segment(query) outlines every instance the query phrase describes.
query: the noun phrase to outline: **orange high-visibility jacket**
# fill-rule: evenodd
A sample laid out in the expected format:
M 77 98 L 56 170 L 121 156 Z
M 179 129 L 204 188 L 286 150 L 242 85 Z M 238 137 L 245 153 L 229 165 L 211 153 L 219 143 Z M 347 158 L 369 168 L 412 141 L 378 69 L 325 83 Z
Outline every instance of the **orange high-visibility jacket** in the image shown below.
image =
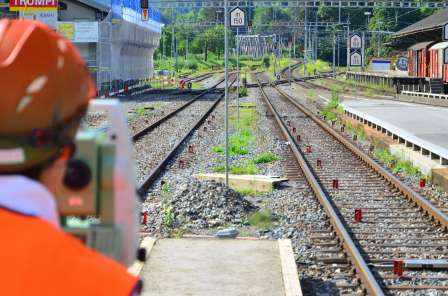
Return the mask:
M 89 249 L 76 239 L 58 229 L 42 219 L 21 214 L 0 208 L 0 295 L 42 295 L 49 296 L 56 295 L 60 296 L 103 295 L 111 296 L 116 295 L 130 296 L 138 283 L 138 279 L 128 273 L 125 268 L 110 259 Z

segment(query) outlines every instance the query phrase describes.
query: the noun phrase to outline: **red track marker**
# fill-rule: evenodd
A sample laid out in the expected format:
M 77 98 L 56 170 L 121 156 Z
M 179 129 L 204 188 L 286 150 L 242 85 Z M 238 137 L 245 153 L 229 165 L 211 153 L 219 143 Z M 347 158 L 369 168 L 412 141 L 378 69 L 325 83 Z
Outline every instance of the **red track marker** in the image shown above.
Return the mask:
M 355 209 L 354 217 L 356 222 L 362 222 L 362 210 L 360 209 Z
M 333 179 L 332 181 L 332 185 L 333 189 L 339 189 L 339 183 L 338 179 Z
M 426 180 L 423 178 L 421 178 L 419 182 L 419 186 L 420 188 L 424 188 L 426 185 Z
M 148 212 L 143 212 L 142 215 L 142 224 L 146 225 L 148 220 L 148 214 L 149 216 Z
M 403 260 L 394 260 L 393 263 L 393 273 L 398 276 L 401 277 L 403 274 L 404 268 L 404 264 Z

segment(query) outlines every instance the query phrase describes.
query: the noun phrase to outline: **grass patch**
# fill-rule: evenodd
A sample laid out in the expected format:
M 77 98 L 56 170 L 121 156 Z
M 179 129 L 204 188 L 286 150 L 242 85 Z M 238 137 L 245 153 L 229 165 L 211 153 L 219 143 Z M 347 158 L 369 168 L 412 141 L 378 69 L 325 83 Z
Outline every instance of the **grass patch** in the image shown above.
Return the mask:
M 280 158 L 277 155 L 269 151 L 268 152 L 264 152 L 257 155 L 253 158 L 253 162 L 256 164 L 267 163 L 275 161 L 276 161 Z
M 247 129 L 245 129 L 238 132 L 229 137 L 229 154 L 233 156 L 238 155 L 245 155 L 249 153 L 249 148 L 250 144 L 254 142 L 254 137 L 251 132 Z
M 237 192 L 244 196 L 256 196 L 258 193 L 259 192 L 251 188 L 246 188 L 244 189 L 236 189 Z
M 386 149 L 379 149 L 375 151 L 375 156 L 382 162 L 388 166 L 389 166 L 395 161 L 395 157 Z
M 307 74 L 310 75 L 318 74 L 320 72 L 330 71 L 331 69 L 330 65 L 328 63 L 321 60 L 318 60 L 315 62 L 308 60 L 306 66 Z M 302 74 L 304 71 L 304 66 L 303 64 L 299 67 Z
M 250 225 L 260 229 L 263 229 L 270 228 L 272 224 L 272 215 L 270 211 L 268 210 L 262 210 L 264 211 L 259 211 L 251 215 L 248 220 Z
M 221 146 L 214 146 L 213 148 L 212 146 L 212 151 L 219 154 L 224 154 L 225 152 L 225 148 Z
M 169 228 L 170 228 L 173 226 L 174 218 L 174 214 L 173 209 L 171 205 L 165 204 L 163 207 L 162 211 L 163 213 L 163 225 Z
M 259 170 L 253 162 L 249 160 L 244 160 L 240 162 L 239 162 L 235 165 L 231 166 L 230 171 L 231 174 L 242 175 L 254 175 L 259 173 Z
M 394 92 L 394 89 L 387 85 L 380 84 L 376 84 L 360 82 L 356 81 L 352 79 L 346 79 L 342 77 L 337 77 L 336 79 L 344 83 L 349 86 L 352 91 L 359 89 L 359 86 L 367 88 L 363 91 L 368 95 L 370 95 L 370 96 L 375 94 L 375 91 L 379 91 L 383 92 L 388 93 Z
M 239 95 L 240 99 L 242 97 L 246 97 L 248 94 L 247 88 L 245 87 L 240 87 L 239 91 Z
M 332 89 L 332 94 L 331 99 L 327 104 L 322 111 L 322 115 L 324 116 L 326 120 L 333 121 L 338 120 L 339 118 L 339 113 L 340 115 L 343 111 L 343 110 L 341 106 L 339 106 L 339 93 L 336 89 Z
M 382 162 L 388 166 L 391 167 L 394 174 L 402 173 L 407 175 L 412 176 L 422 177 L 423 175 L 420 170 L 416 167 L 409 161 L 401 159 L 393 155 L 386 149 L 379 149 L 375 151 L 375 156 Z
M 253 161 L 249 160 L 243 160 L 233 165 L 232 164 L 229 168 L 229 172 L 230 174 L 239 175 L 254 175 L 259 173 L 260 172 Z M 213 172 L 221 173 L 225 172 L 225 164 L 219 164 L 213 168 Z
M 147 108 L 145 107 L 147 106 L 139 106 L 135 111 L 135 113 L 138 115 L 136 116 L 144 117 L 142 116 L 147 116 L 148 114 L 149 113 Z

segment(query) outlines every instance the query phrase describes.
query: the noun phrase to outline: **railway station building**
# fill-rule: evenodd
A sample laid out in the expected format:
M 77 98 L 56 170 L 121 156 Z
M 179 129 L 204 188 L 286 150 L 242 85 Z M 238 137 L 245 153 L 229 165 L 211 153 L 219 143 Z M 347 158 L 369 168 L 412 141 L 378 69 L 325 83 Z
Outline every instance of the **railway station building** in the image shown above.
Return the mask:
M 448 38 L 444 38 L 444 27 L 448 22 L 448 9 L 444 9 L 405 28 L 397 32 L 393 36 L 393 41 L 392 45 L 396 48 L 407 50 L 408 60 L 408 75 L 419 79 L 418 92 L 443 93 L 447 93 L 448 89 Z
M 36 19 L 48 24 L 75 44 L 86 61 L 97 87 L 98 92 L 102 93 L 149 78 L 153 75 L 153 54 L 159 43 L 162 27 L 160 12 L 149 8 L 147 18 L 143 20 L 140 1 L 122 0 L 60 0 L 54 10 L 48 9 L 42 11 L 14 9 L 12 6 L 15 1 L 0 0 L 0 18 L 19 18 Z

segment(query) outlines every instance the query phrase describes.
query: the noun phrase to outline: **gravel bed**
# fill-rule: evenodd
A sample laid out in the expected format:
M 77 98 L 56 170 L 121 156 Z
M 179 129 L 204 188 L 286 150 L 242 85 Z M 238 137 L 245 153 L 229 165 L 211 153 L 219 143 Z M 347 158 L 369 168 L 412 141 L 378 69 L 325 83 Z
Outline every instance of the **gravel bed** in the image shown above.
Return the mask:
M 135 134 L 144 127 L 154 123 L 161 118 L 162 118 L 171 112 L 177 109 L 190 100 L 194 98 L 194 96 L 189 94 L 173 95 L 157 95 L 146 96 L 133 100 L 125 101 L 124 106 L 127 111 L 128 117 L 128 122 L 131 134 Z
M 202 99 L 196 101 L 167 121 L 164 122 L 159 126 L 134 144 L 134 153 L 136 161 L 137 173 L 137 184 L 141 184 L 152 169 L 166 156 L 167 152 L 171 150 L 179 139 L 180 139 L 209 107 L 214 103 L 215 95 L 208 95 Z M 138 130 L 142 129 L 146 125 L 134 127 Z

